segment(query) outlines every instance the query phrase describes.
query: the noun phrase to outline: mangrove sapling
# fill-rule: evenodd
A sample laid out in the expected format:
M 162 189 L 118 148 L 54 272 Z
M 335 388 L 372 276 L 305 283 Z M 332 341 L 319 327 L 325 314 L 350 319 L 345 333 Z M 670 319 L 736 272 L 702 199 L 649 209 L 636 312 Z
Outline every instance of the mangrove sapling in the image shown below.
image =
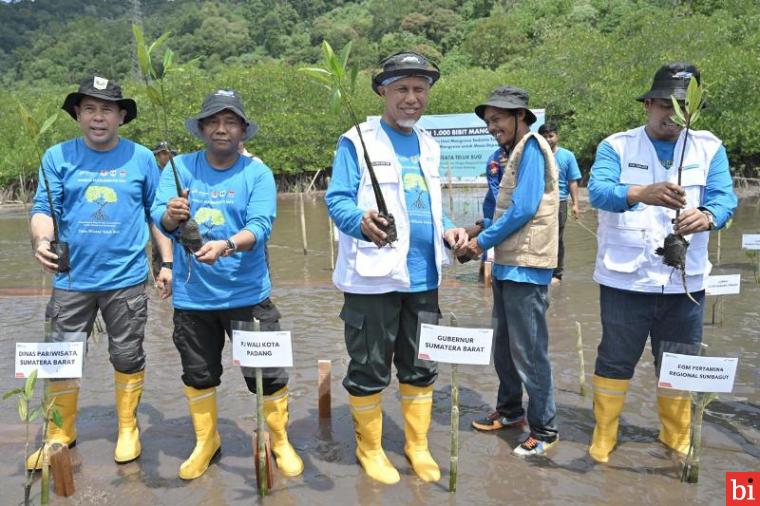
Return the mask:
M 684 157 L 689 138 L 690 129 L 697 121 L 701 112 L 704 90 L 702 86 L 697 82 L 696 78 L 692 76 L 689 83 L 685 100 L 685 106 L 683 110 L 675 97 L 671 95 L 675 115 L 671 117 L 671 120 L 685 129 L 684 137 L 678 165 L 677 184 L 681 186 Z M 663 263 L 668 266 L 680 271 L 682 283 L 686 294 L 694 303 L 698 304 L 689 292 L 686 280 L 686 258 L 689 242 L 682 234 L 671 233 L 665 238 L 663 247 L 656 248 L 656 254 L 663 256 Z M 676 209 L 675 222 L 679 219 L 680 209 Z
M 57 268 L 57 272 L 64 273 L 70 270 L 69 244 L 60 240 L 58 222 L 56 216 L 52 193 L 46 171 L 44 166 L 40 142 L 41 137 L 50 129 L 57 119 L 59 114 L 55 113 L 46 119 L 40 128 L 25 106 L 19 102 L 18 107 L 19 115 L 27 133 L 28 137 L 32 139 L 35 150 L 38 156 L 39 163 L 49 207 L 53 228 L 53 241 L 50 242 L 50 251 L 59 257 L 55 261 Z
M 49 400 L 45 392 L 39 406 L 34 409 L 30 409 L 30 405 L 33 399 L 37 380 L 38 372 L 35 368 L 26 380 L 23 388 L 15 388 L 4 393 L 3 400 L 16 396 L 19 417 L 25 425 L 25 439 L 24 462 L 25 471 L 24 482 L 24 506 L 30 505 L 30 497 L 34 474 L 34 469 L 39 465 L 39 459 L 43 458 L 43 467 L 41 499 L 41 504 L 47 504 L 49 486 L 47 464 L 45 457 L 47 443 L 47 426 L 52 421 L 57 427 L 62 427 L 63 423 L 61 414 L 55 407 L 55 398 Z M 42 430 L 43 438 L 42 448 L 38 455 L 33 470 L 26 469 L 26 459 L 29 454 L 30 434 L 31 423 L 41 416 L 43 420 Z
M 387 235 L 383 245 L 394 243 L 397 239 L 397 234 L 394 216 L 389 213 L 371 161 L 369 156 L 352 102 L 351 96 L 354 91 L 358 70 L 356 66 L 348 70 L 347 65 L 352 43 L 348 42 L 339 55 L 336 55 L 329 43 L 325 40 L 322 44 L 323 60 L 323 67 L 311 67 L 299 69 L 324 86 L 331 94 L 331 108 L 334 114 L 340 111 L 341 104 L 344 106 L 357 133 L 362 147 L 364 161 L 368 171 L 374 195 L 376 200 L 379 216 L 386 221 L 388 225 L 375 224 Z
M 701 434 L 702 430 L 704 409 L 713 401 L 719 397 L 716 393 L 708 392 L 691 392 L 691 414 L 690 443 L 686 458 L 683 464 L 680 482 L 697 483 L 699 476 L 700 457 L 702 438 Z M 700 356 L 707 347 L 707 345 L 703 343 L 700 348 Z
M 160 64 L 153 61 L 153 54 L 166 42 L 171 32 L 164 33 L 149 45 L 146 44 L 141 28 L 133 23 L 132 28 L 136 43 L 138 61 L 140 70 L 149 100 L 160 112 L 162 133 L 169 153 L 169 159 L 178 197 L 188 197 L 182 188 L 169 141 L 169 131 L 168 124 L 169 108 L 164 79 L 169 73 L 183 71 L 182 67 L 175 64 L 173 51 L 167 48 L 164 52 L 163 59 Z M 187 252 L 194 253 L 202 247 L 203 241 L 198 223 L 191 217 L 179 224 L 179 242 Z

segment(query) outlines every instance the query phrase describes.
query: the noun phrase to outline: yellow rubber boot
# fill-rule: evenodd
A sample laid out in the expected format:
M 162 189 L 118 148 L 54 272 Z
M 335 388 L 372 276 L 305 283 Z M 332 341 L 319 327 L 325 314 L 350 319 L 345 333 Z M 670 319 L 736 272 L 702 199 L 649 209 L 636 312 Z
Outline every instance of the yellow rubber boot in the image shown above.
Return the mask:
M 594 375 L 592 379 L 593 389 L 593 408 L 595 423 L 591 444 L 588 451 L 592 458 L 598 462 L 607 463 L 610 455 L 617 443 L 619 423 L 619 418 L 624 406 L 626 394 L 630 380 L 611 379 Z
M 78 379 L 74 380 L 47 381 L 47 393 L 49 398 L 54 400 L 55 406 L 61 416 L 63 423 L 62 427 L 56 426 L 52 421 L 48 423 L 47 432 L 47 443 L 61 443 L 71 447 L 75 446 L 77 437 L 76 424 L 79 390 L 80 383 Z M 26 465 L 28 470 L 42 470 L 42 459 L 39 449 L 27 457 Z
M 658 388 L 657 396 L 659 416 L 662 425 L 659 436 L 659 440 L 667 446 L 679 453 L 686 455 L 688 451 L 690 444 L 691 400 L 687 392 L 676 390 Z
M 133 374 L 127 374 L 116 371 L 114 373 L 116 408 L 118 420 L 118 437 L 114 454 L 114 460 L 118 463 L 126 463 L 137 459 L 141 453 L 141 446 L 139 436 L 139 429 L 137 421 L 137 410 L 143 390 L 144 378 L 144 370 Z
M 288 390 L 286 386 L 271 395 L 264 397 L 264 414 L 272 439 L 272 450 L 281 473 L 287 476 L 298 476 L 303 472 L 304 464 L 289 441 L 287 434 L 287 426 L 289 417 L 288 406 Z
M 405 423 L 404 427 L 405 439 L 405 453 L 417 475 L 426 482 L 434 482 L 440 480 L 440 470 L 429 451 L 427 436 L 431 421 L 433 394 L 433 386 L 419 387 L 400 383 L 401 405 Z
M 356 456 L 366 473 L 373 479 L 385 484 L 396 484 L 400 479 L 399 473 L 388 459 L 381 446 L 382 432 L 382 417 L 381 394 L 374 394 L 360 397 L 349 395 L 349 401 L 351 412 L 355 427 L 355 434 L 357 443 Z
M 185 386 L 185 391 L 196 436 L 196 445 L 190 457 L 181 464 L 179 471 L 179 478 L 186 480 L 191 480 L 200 477 L 207 469 L 212 460 L 221 452 L 221 440 L 217 428 L 217 415 L 216 388 L 211 388 L 200 390 Z

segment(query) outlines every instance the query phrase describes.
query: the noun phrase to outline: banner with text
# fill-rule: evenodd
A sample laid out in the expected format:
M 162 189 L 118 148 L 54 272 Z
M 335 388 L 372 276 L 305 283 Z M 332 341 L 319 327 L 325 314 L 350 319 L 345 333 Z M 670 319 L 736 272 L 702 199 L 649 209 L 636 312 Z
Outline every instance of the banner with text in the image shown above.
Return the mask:
M 490 363 L 493 334 L 493 329 L 440 326 L 429 324 L 421 324 L 418 352 L 419 359 L 446 363 L 480 365 L 486 365 Z
M 82 378 L 84 342 L 78 341 L 77 342 L 27 343 L 16 343 L 15 366 L 15 378 L 27 378 L 36 369 L 38 373 L 38 378 L 57 379 Z

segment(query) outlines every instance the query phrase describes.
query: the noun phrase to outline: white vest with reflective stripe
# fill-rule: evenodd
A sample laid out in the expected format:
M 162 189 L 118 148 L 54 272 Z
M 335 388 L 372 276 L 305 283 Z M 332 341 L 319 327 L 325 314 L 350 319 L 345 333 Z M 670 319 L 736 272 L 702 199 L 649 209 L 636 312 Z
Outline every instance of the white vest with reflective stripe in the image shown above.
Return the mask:
M 663 245 L 665 237 L 672 232 L 675 211 L 662 207 L 640 203 L 634 209 L 620 213 L 598 210 L 598 248 L 593 279 L 598 283 L 615 288 L 641 292 L 684 293 L 680 272 L 663 264 L 663 256 L 656 255 L 655 250 Z M 664 181 L 677 183 L 678 169 L 685 133 L 681 132 L 675 147 L 673 165 L 668 171 L 661 165 L 654 147 L 643 126 L 628 131 L 615 134 L 605 139 L 619 155 L 621 167 L 620 183 L 630 185 L 647 185 Z M 701 205 L 710 164 L 722 142 L 708 131 L 690 131 L 684 157 L 681 185 L 686 190 L 687 208 L 695 208 Z M 709 274 L 712 266 L 708 259 L 709 232 L 698 232 L 685 237 L 690 242 L 686 263 L 687 284 L 689 291 L 703 290 L 704 276 Z
M 340 231 L 338 257 L 332 279 L 337 288 L 347 293 L 382 293 L 407 290 L 410 285 L 410 277 L 407 265 L 407 257 L 410 240 L 410 230 L 403 184 L 402 168 L 397 158 L 390 139 L 381 126 L 378 118 L 361 124 L 360 128 L 389 212 L 394 216 L 398 237 L 394 244 L 379 249 L 374 243 L 356 239 Z M 415 127 L 414 131 L 418 137 L 420 148 L 420 165 L 430 196 L 435 242 L 435 258 L 438 269 L 438 284 L 440 284 L 442 273 L 441 266 L 449 263 L 448 255 L 444 251 L 443 236 L 441 186 L 439 172 L 440 148 L 434 139 L 425 131 Z M 362 175 L 357 194 L 357 206 L 364 211 L 378 208 L 364 158 L 362 146 L 355 128 L 350 128 L 343 136 L 353 143 Z

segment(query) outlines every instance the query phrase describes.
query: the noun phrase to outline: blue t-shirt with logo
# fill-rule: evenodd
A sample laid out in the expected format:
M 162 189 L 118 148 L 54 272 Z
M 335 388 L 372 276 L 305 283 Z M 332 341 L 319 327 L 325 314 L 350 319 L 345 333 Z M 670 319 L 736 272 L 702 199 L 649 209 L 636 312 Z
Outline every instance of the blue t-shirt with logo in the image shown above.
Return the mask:
M 558 170 L 559 196 L 559 200 L 567 200 L 569 195 L 569 189 L 568 182 L 580 180 L 582 176 L 575 156 L 572 152 L 560 146 L 555 153 L 555 158 Z
M 271 285 L 265 247 L 276 215 L 276 185 L 271 171 L 261 160 L 240 156 L 232 166 L 224 170 L 214 169 L 207 161 L 206 150 L 178 156 L 175 162 L 182 188 L 188 188 L 191 215 L 198 222 L 203 241 L 228 239 L 243 229 L 250 231 L 256 238 L 252 250 L 240 251 L 218 259 L 212 266 L 199 262 L 181 246 L 178 240 L 179 229 L 168 235 L 173 238 L 174 267 L 173 272 L 173 303 L 175 308 L 190 310 L 211 310 L 237 308 L 257 304 L 270 296 Z M 176 186 L 170 165 L 163 171 L 151 212 L 155 223 L 164 231 L 161 220 L 169 200 L 177 196 Z
M 148 222 L 159 176 L 159 171 L 153 153 L 145 147 L 122 138 L 113 149 L 99 152 L 88 147 L 81 137 L 52 146 L 43 156 L 42 167 L 49 182 L 55 214 L 59 227 L 60 240 L 69 244 L 71 270 L 67 273 L 55 274 L 54 288 L 78 291 L 103 291 L 130 287 L 145 281 L 148 274 L 148 265 L 145 248 L 149 235 Z M 51 214 L 43 176 L 41 171 L 31 214 Z

